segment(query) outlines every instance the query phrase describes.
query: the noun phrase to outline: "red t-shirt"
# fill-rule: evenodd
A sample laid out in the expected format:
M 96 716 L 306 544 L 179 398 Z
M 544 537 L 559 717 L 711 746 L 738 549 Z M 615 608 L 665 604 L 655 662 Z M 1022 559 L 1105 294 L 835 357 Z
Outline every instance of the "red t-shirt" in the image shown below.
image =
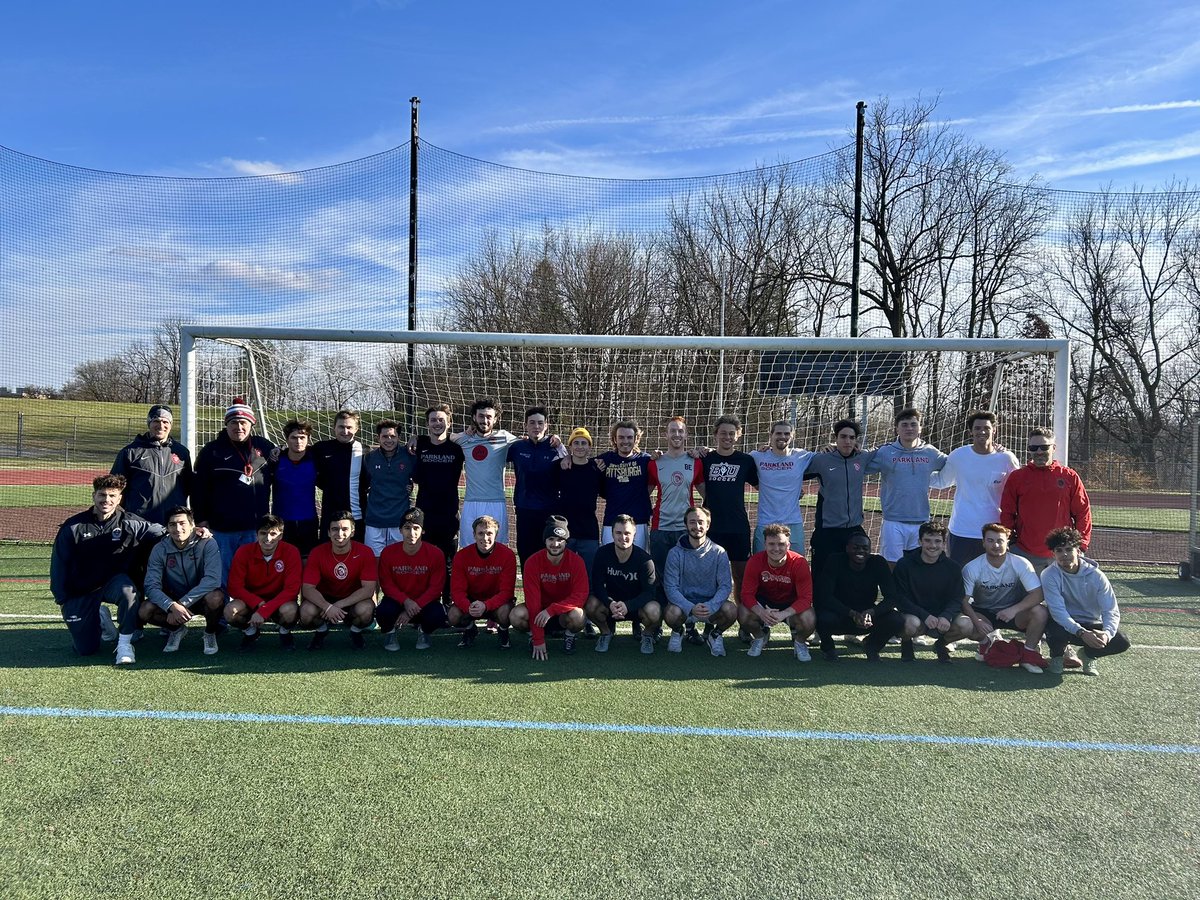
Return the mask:
M 444 553 L 431 543 L 423 541 L 414 554 L 407 553 L 403 542 L 388 545 L 381 553 L 378 564 L 379 578 L 384 596 L 401 603 L 410 598 L 423 609 L 427 604 L 441 595 L 446 578 Z
M 451 575 L 451 600 L 463 613 L 467 613 L 471 602 L 482 601 L 489 612 L 514 599 L 517 565 L 515 553 L 505 544 L 497 543 L 487 557 L 481 556 L 475 543 L 460 550 L 454 556 Z
M 525 565 L 523 582 L 525 603 L 529 614 L 530 629 L 534 645 L 545 644 L 544 628 L 536 625 L 533 620 L 543 609 L 553 617 L 585 605 L 589 591 L 589 582 L 585 564 L 579 555 L 569 550 L 564 551 L 564 557 L 558 566 L 550 564 L 547 552 L 543 549 L 528 559 Z
M 319 545 L 310 553 L 304 569 L 303 584 L 314 585 L 326 600 L 333 601 L 342 600 L 362 587 L 364 582 L 377 582 L 377 561 L 372 550 L 364 544 L 351 540 L 350 547 L 344 554 L 334 555 L 331 541 Z
M 257 612 L 266 620 L 287 602 L 295 602 L 300 592 L 303 565 L 299 551 L 294 545 L 280 541 L 270 561 L 265 560 L 257 542 L 241 546 L 235 553 L 230 569 L 227 585 L 230 599 L 243 601 L 253 611 Z
M 789 550 L 783 564 L 778 567 L 770 566 L 767 552 L 763 550 L 751 556 L 746 565 L 741 588 L 741 602 L 747 609 L 759 604 L 775 609 L 791 608 L 796 613 L 812 608 L 812 579 L 809 565 L 804 556 Z

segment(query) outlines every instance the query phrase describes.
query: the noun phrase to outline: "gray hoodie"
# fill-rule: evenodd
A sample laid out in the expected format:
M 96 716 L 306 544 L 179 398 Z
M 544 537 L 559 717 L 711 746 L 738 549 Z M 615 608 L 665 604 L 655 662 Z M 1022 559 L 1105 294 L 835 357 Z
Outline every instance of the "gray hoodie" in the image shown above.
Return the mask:
M 664 579 L 664 588 L 668 601 L 688 615 L 696 604 L 703 602 L 713 614 L 724 601 L 730 599 L 733 589 L 730 563 L 725 549 L 714 543 L 706 537 L 698 548 L 692 548 L 689 536 L 685 535 L 668 551 Z
M 865 471 L 881 473 L 880 499 L 883 519 L 889 522 L 919 524 L 929 521 L 930 515 L 929 491 L 931 475 L 944 467 L 947 456 L 932 445 L 920 442 L 912 448 L 906 448 L 897 441 L 878 447 Z
M 1068 573 L 1055 564 L 1047 567 L 1041 575 L 1044 601 L 1053 620 L 1067 632 L 1074 634 L 1082 627 L 1100 623 L 1110 638 L 1116 634 L 1120 621 L 1120 614 L 1113 588 L 1107 578 L 1092 559 L 1081 558 L 1080 569 L 1074 574 Z
M 174 601 L 188 608 L 207 593 L 221 586 L 221 562 L 219 549 L 215 540 L 198 538 L 194 533 L 181 549 L 167 535 L 153 549 L 149 558 L 144 585 L 146 598 L 166 612 Z

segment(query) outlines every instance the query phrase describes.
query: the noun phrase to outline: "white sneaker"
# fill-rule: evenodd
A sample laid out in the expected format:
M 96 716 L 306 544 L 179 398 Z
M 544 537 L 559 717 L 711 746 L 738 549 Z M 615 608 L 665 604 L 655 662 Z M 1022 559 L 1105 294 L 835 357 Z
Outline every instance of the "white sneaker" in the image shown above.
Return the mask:
M 136 660 L 135 653 L 131 643 L 127 642 L 119 642 L 116 649 L 115 666 L 133 665 Z
M 383 650 L 390 652 L 397 652 L 400 648 L 398 636 L 398 629 L 394 629 L 387 633 L 383 646 Z
M 761 636 L 752 640 L 747 652 L 747 656 L 754 658 L 761 656 L 766 642 L 766 638 Z
M 807 643 L 803 641 L 794 641 L 794 655 L 797 660 L 803 662 L 811 662 L 811 655 Z
M 218 653 L 219 649 L 217 637 L 216 633 L 205 632 L 203 636 L 203 653 L 206 655 L 214 655 Z
M 106 605 L 102 603 L 98 609 L 99 621 L 102 641 L 107 642 L 114 642 L 118 640 L 119 634 L 118 630 L 113 620 L 111 612 Z
M 644 631 L 641 639 L 640 652 L 643 654 L 649 655 L 655 653 L 654 646 L 655 640 L 653 635 L 648 631 Z
M 600 653 L 606 653 L 609 649 L 613 636 L 610 632 L 609 634 L 602 634 L 597 637 L 595 648 L 595 652 Z
M 675 653 L 680 653 L 682 649 L 684 634 L 680 631 L 672 631 L 667 648 L 668 652 Z
M 181 626 L 169 633 L 166 643 L 163 648 L 163 653 L 172 653 L 177 652 L 186 633 L 186 626 Z
M 708 641 L 710 649 L 711 655 L 715 657 L 724 657 L 726 653 L 722 634 L 712 634 Z

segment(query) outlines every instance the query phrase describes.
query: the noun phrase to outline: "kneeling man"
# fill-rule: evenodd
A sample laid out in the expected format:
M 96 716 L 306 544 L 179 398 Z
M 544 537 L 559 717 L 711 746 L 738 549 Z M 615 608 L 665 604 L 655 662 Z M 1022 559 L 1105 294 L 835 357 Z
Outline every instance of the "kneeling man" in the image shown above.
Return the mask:
M 398 630 L 413 622 L 419 629 L 415 649 L 424 650 L 430 648 L 432 632 L 447 625 L 447 611 L 441 600 L 445 579 L 445 556 L 439 548 L 423 541 L 424 513 L 420 508 L 409 508 L 401 518 L 402 542 L 386 546 L 379 559 L 379 578 L 383 595 L 376 612 L 378 624 L 385 636 L 384 650 L 399 650 Z
M 291 631 L 299 619 L 299 598 L 303 573 L 303 565 L 299 548 L 282 540 L 287 524 L 281 517 L 269 514 L 259 519 L 255 542 L 238 547 L 231 565 L 228 582 L 229 600 L 223 616 L 230 625 L 242 629 L 243 636 L 239 651 L 252 650 L 260 634 L 260 627 L 269 619 L 277 624 L 281 647 L 286 650 L 294 649 L 294 638 Z
M 713 626 L 706 639 L 712 656 L 725 656 L 723 633 L 737 618 L 736 606 L 731 598 L 733 590 L 731 565 L 726 551 L 708 538 L 712 514 L 704 507 L 691 507 L 686 511 L 684 520 L 687 533 L 667 554 L 664 588 L 668 603 L 663 620 L 673 630 L 668 643 L 668 652 L 681 653 L 684 634 L 684 624 L 690 618 Z
M 328 529 L 329 542 L 318 545 L 310 554 L 305 566 L 301 594 L 300 627 L 316 627 L 308 649 L 317 650 L 322 647 L 331 625 L 344 623 L 350 626 L 352 647 L 359 650 L 365 646 L 364 630 L 370 625 L 375 613 L 375 593 L 377 582 L 377 560 L 369 547 L 353 539 L 356 525 L 352 512 L 340 511 L 330 514 Z
M 810 568 L 804 556 L 791 550 L 791 529 L 787 524 L 774 523 L 765 526 L 762 533 L 765 549 L 753 555 L 748 561 L 741 589 L 741 604 L 738 611 L 739 624 L 750 632 L 752 639 L 747 655 L 751 657 L 760 656 L 768 640 L 771 627 L 785 621 L 791 630 L 795 658 L 807 663 L 811 659 L 806 640 L 814 632 L 816 620 L 813 608 L 812 582 Z
M 654 632 L 661 626 L 662 608 L 655 598 L 657 581 L 653 560 L 648 552 L 634 544 L 637 528 L 635 520 L 627 514 L 619 514 L 612 525 L 613 542 L 599 548 L 594 558 L 591 581 L 592 591 L 585 608 L 588 617 L 599 629 L 595 650 L 602 653 L 609 649 L 616 621 L 633 620 L 643 625 L 640 643 L 641 652 L 648 655 L 654 653 Z
M 547 519 L 543 534 L 544 549 L 530 557 L 524 568 L 523 579 L 525 602 L 515 607 L 510 616 L 511 625 L 521 631 L 530 631 L 533 645 L 531 658 L 541 660 L 547 659 L 546 626 L 557 626 L 565 630 L 563 653 L 573 654 L 578 633 L 585 626 L 584 608 L 589 592 L 588 576 L 582 558 L 565 546 L 570 536 L 566 518 L 554 516 Z

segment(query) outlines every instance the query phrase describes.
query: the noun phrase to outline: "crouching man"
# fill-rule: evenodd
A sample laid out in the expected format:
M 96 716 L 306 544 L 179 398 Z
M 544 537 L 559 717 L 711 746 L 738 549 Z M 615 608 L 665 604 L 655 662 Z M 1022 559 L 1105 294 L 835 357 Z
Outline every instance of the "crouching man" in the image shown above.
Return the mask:
M 609 649 L 617 621 L 635 621 L 642 625 L 640 647 L 642 654 L 654 653 L 654 632 L 661 626 L 662 608 L 655 598 L 657 581 L 653 560 L 648 552 L 634 544 L 637 526 L 635 520 L 627 514 L 620 514 L 614 520 L 612 531 L 613 542 L 599 548 L 594 559 L 591 579 L 592 591 L 585 608 L 586 615 L 600 630 L 594 651 L 603 653 Z
M 765 549 L 753 555 L 748 562 L 741 588 L 741 604 L 738 610 L 739 623 L 750 632 L 752 640 L 746 655 L 753 657 L 760 656 L 767 642 L 771 628 L 785 621 L 791 630 L 794 656 L 801 662 L 809 662 L 811 658 L 807 645 L 807 639 L 815 629 L 811 572 L 805 556 L 791 550 L 791 530 L 789 525 L 774 523 L 765 526 L 762 533 Z
M 499 648 L 510 648 L 510 616 L 515 603 L 516 555 L 506 544 L 498 542 L 499 522 L 493 516 L 481 515 L 471 523 L 474 543 L 458 551 L 453 558 L 451 578 L 451 607 L 448 611 L 448 623 L 453 628 L 468 623 L 458 646 L 463 649 L 473 646 L 478 633 L 477 621 L 494 622 L 498 629 Z
M 890 568 L 882 556 L 871 553 L 872 544 L 868 535 L 851 532 L 842 553 L 831 555 L 816 581 L 817 624 L 823 656 L 827 661 L 835 661 L 838 657 L 833 635 L 867 635 L 864 645 L 868 661 L 877 661 L 887 641 L 903 629 L 903 618 L 895 607 L 896 600 L 894 582 Z
M 924 635 L 935 638 L 934 648 L 939 662 L 951 663 L 951 653 L 948 645 L 971 635 L 974 629 L 971 620 L 962 613 L 962 569 L 944 553 L 949 529 L 940 523 L 927 522 L 920 525 L 918 531 L 918 548 L 903 555 L 893 570 L 898 608 L 904 616 L 901 650 L 901 659 L 909 661 L 915 660 L 913 638 Z
M 346 624 L 350 627 L 352 647 L 362 649 L 365 645 L 363 631 L 371 624 L 376 608 L 374 597 L 377 584 L 377 560 L 369 547 L 353 539 L 356 525 L 353 514 L 348 511 L 339 511 L 330 515 L 328 528 L 329 542 L 321 544 L 311 552 L 305 566 L 301 591 L 300 626 L 316 628 L 307 649 L 314 651 L 322 648 L 331 624 Z
M 1070 526 L 1051 530 L 1046 539 L 1046 545 L 1054 555 L 1055 563 L 1044 570 L 1041 577 L 1042 589 L 1050 617 L 1045 634 L 1050 650 L 1050 674 L 1062 675 L 1064 665 L 1064 652 L 1068 644 L 1083 646 L 1083 674 L 1093 676 L 1099 675 L 1096 658 L 1122 653 L 1130 648 L 1130 641 L 1119 629 L 1120 613 L 1112 586 L 1096 564 L 1082 555 L 1083 534 Z
M 282 518 L 268 514 L 258 521 L 255 543 L 239 546 L 231 565 L 228 582 L 229 600 L 223 615 L 229 624 L 242 630 L 243 636 L 239 651 L 252 650 L 260 635 L 260 627 L 269 619 L 277 624 L 281 647 L 286 650 L 294 649 L 294 638 L 291 632 L 299 618 L 298 597 L 301 589 L 303 566 L 299 548 L 282 540 L 287 524 Z
M 517 630 L 530 632 L 532 639 L 532 659 L 539 660 L 547 659 L 546 627 L 558 627 L 565 631 L 563 652 L 569 654 L 574 652 L 577 636 L 585 623 L 584 607 L 589 593 L 588 575 L 581 557 L 566 547 L 570 536 L 566 518 L 553 516 L 547 519 L 543 534 L 544 549 L 530 557 L 524 568 L 524 603 L 516 606 L 511 613 L 510 622 Z
M 441 602 L 446 570 L 444 554 L 438 547 L 424 541 L 424 512 L 418 508 L 409 508 L 401 518 L 402 542 L 390 545 L 383 550 L 379 560 L 379 575 L 383 596 L 376 612 L 377 623 L 385 636 L 384 649 L 393 652 L 399 650 L 399 630 L 409 624 L 415 624 L 419 629 L 415 647 L 418 651 L 431 647 L 431 635 L 438 629 L 446 626 L 448 619 L 445 606 Z
M 664 588 L 668 602 L 663 621 L 673 630 L 668 643 L 668 652 L 681 653 L 685 622 L 690 618 L 713 626 L 706 639 L 712 656 L 725 656 L 723 633 L 737 618 L 736 606 L 731 598 L 733 587 L 731 565 L 725 550 L 708 538 L 712 514 L 704 507 L 692 507 L 686 511 L 684 520 L 687 533 L 667 554 Z
M 167 537 L 154 546 L 149 558 L 144 584 L 145 599 L 141 603 L 136 623 L 129 616 L 122 625 L 116 655 L 117 665 L 128 665 L 134 662 L 132 639 L 135 628 L 147 624 L 170 629 L 163 652 L 172 653 L 178 650 L 194 615 L 204 615 L 206 623 L 203 640 L 203 654 L 212 655 L 219 651 L 217 633 L 226 597 L 220 586 L 222 570 L 220 554 L 216 541 L 201 539 L 196 533 L 193 513 L 188 507 L 177 506 L 168 511 L 166 519 Z

